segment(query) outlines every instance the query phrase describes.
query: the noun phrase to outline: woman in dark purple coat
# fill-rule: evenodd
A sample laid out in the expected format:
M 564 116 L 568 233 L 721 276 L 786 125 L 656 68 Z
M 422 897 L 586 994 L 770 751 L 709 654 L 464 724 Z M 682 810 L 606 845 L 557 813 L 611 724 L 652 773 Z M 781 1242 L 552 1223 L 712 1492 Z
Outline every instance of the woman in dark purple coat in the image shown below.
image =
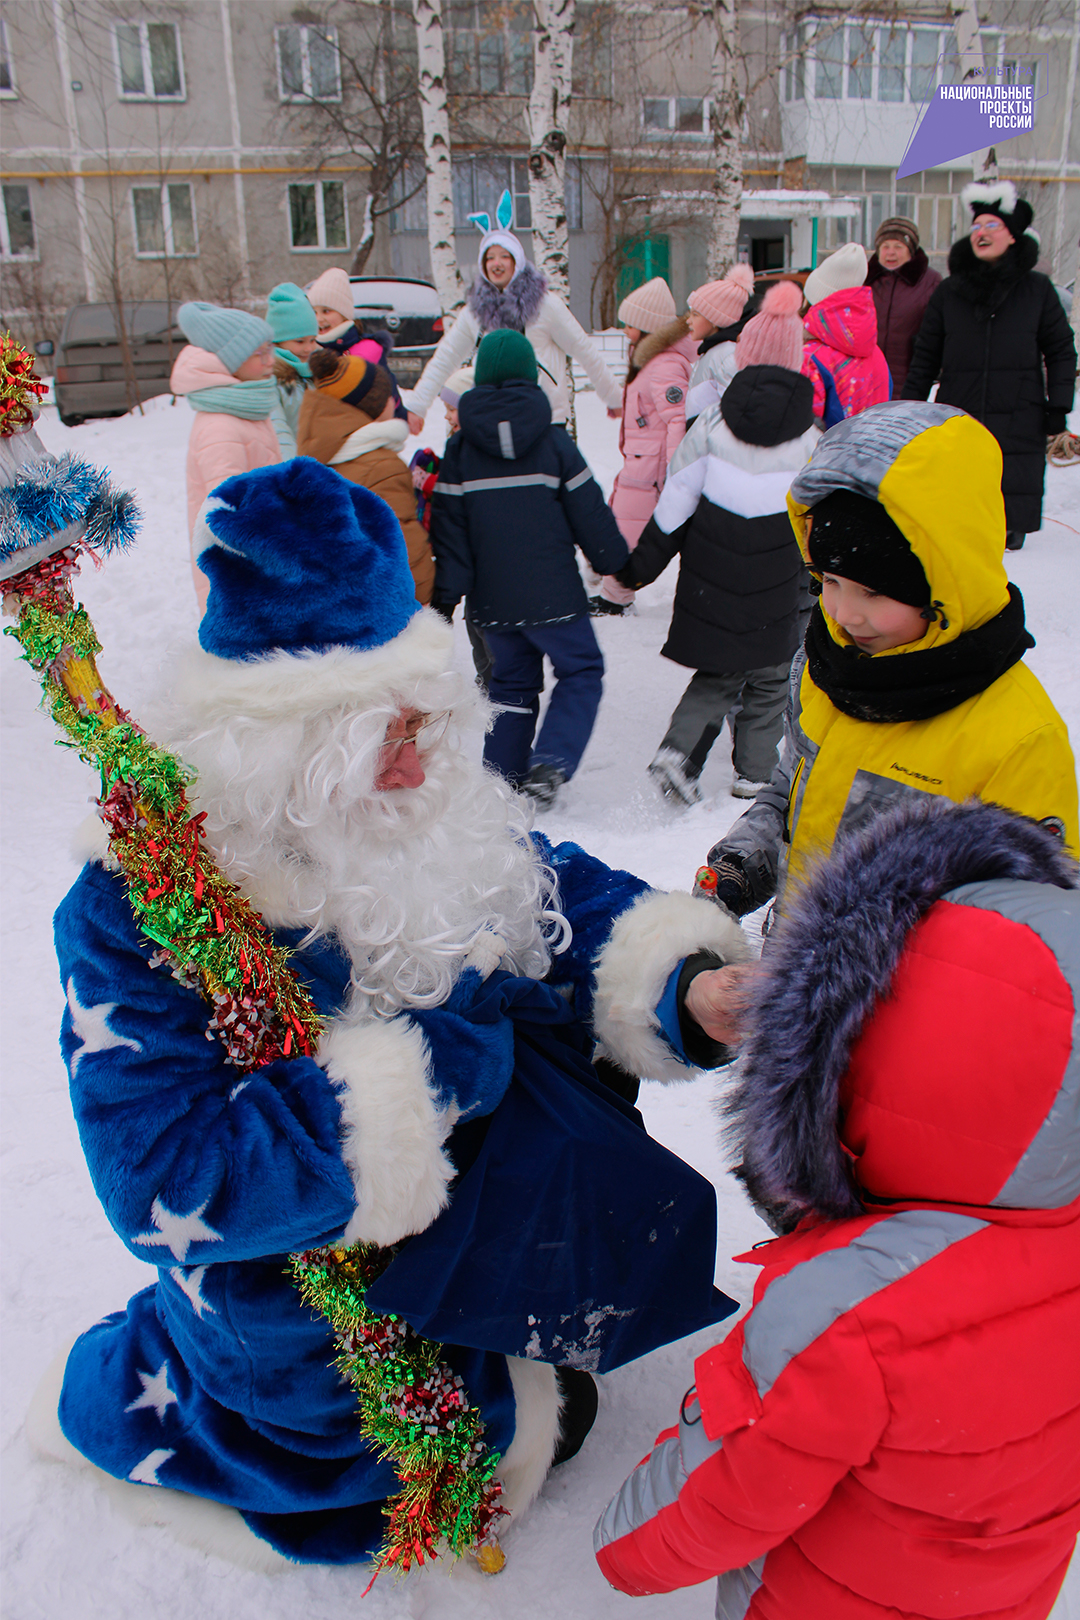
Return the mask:
M 874 252 L 870 259 L 865 283 L 872 290 L 878 321 L 878 344 L 886 358 L 893 381 L 893 399 L 900 396 L 911 361 L 915 340 L 929 299 L 942 278 L 938 272 L 930 268 L 926 254 L 919 246 L 919 235 L 915 222 L 903 217 L 892 217 L 885 220 L 876 234 Z

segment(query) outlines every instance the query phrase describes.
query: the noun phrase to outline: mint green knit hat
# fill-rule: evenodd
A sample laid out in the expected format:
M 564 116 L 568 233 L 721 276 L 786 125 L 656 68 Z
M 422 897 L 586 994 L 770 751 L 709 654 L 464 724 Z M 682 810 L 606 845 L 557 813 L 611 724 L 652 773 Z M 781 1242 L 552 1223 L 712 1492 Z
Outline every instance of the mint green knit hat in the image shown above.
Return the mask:
M 482 340 L 477 351 L 475 366 L 475 385 L 499 385 L 508 380 L 525 380 L 535 384 L 538 376 L 536 356 L 531 343 L 523 334 L 511 329 L 502 328 L 488 333 Z
M 277 342 L 290 341 L 318 335 L 318 323 L 313 308 L 304 292 L 298 285 L 288 282 L 276 285 L 269 294 L 266 317 Z
M 263 345 L 274 342 L 274 332 L 265 320 L 246 311 L 224 307 L 201 301 L 194 301 L 180 305 L 176 319 L 184 334 L 192 344 L 218 356 L 228 371 L 233 373 Z

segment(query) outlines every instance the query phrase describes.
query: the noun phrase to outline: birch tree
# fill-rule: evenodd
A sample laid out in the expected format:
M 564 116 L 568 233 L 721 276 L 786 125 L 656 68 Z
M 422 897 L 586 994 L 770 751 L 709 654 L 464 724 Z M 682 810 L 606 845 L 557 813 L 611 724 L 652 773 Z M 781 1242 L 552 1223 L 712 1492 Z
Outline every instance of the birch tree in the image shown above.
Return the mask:
M 465 302 L 466 288 L 458 267 L 454 237 L 451 142 L 447 106 L 442 0 L 412 0 L 418 48 L 419 89 L 426 182 L 428 239 L 433 278 L 444 314 L 456 314 Z
M 711 86 L 711 109 L 714 167 L 713 187 L 714 205 L 707 260 L 709 279 L 720 279 L 736 261 L 743 181 L 742 129 L 746 108 L 746 101 L 740 83 L 741 61 L 739 35 L 738 0 L 710 0 L 709 10 L 713 26 Z
M 546 275 L 550 288 L 565 302 L 569 301 L 568 233 L 565 194 L 565 163 L 572 82 L 572 59 L 575 0 L 534 0 L 534 81 L 529 103 L 530 170 L 530 196 L 534 257 L 537 267 Z

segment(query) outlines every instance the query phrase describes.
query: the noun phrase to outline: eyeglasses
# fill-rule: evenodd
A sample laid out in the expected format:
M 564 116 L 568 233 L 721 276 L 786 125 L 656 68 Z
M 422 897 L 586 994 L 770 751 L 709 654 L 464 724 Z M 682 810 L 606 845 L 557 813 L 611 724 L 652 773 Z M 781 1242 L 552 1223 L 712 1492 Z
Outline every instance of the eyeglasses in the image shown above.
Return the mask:
M 973 235 L 983 231 L 992 232 L 1001 231 L 1007 228 L 1003 222 L 999 220 L 995 220 L 976 223 L 971 226 L 969 234 Z
M 414 744 L 421 759 L 428 757 L 434 750 L 445 734 L 453 711 L 447 710 L 434 715 L 415 714 L 407 721 L 404 733 L 399 737 L 388 738 L 384 741 L 380 767 L 385 770 L 394 765 L 404 747 Z

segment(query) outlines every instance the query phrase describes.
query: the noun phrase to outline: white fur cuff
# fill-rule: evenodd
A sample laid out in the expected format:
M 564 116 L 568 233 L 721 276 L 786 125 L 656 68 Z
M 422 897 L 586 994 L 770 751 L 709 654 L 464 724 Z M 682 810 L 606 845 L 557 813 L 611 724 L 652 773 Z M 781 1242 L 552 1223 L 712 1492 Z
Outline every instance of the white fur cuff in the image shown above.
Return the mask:
M 700 1072 L 677 1059 L 662 1035 L 655 1010 L 671 973 L 682 959 L 704 949 L 716 953 L 726 965 L 748 960 L 752 952 L 739 924 L 712 903 L 687 893 L 649 893 L 619 917 L 597 963 L 593 1030 L 612 1058 L 631 1074 L 659 1080 L 688 1079 Z
M 430 1062 L 427 1043 L 419 1027 L 403 1016 L 388 1022 L 374 1019 L 362 1023 L 332 1022 L 322 1038 L 317 1060 L 338 1087 L 343 1129 L 342 1156 L 355 1184 L 357 1208 L 344 1233 L 345 1243 L 368 1242 L 386 1246 L 425 1229 L 446 1205 L 454 1167 L 441 1148 L 453 1121 L 438 1107 L 430 1083 Z
M 525 1511 L 542 1490 L 559 1439 L 561 1403 L 554 1367 L 542 1362 L 506 1356 L 515 1400 L 515 1435 L 498 1467 L 497 1476 L 503 1486 L 503 1502 L 515 1519 Z

